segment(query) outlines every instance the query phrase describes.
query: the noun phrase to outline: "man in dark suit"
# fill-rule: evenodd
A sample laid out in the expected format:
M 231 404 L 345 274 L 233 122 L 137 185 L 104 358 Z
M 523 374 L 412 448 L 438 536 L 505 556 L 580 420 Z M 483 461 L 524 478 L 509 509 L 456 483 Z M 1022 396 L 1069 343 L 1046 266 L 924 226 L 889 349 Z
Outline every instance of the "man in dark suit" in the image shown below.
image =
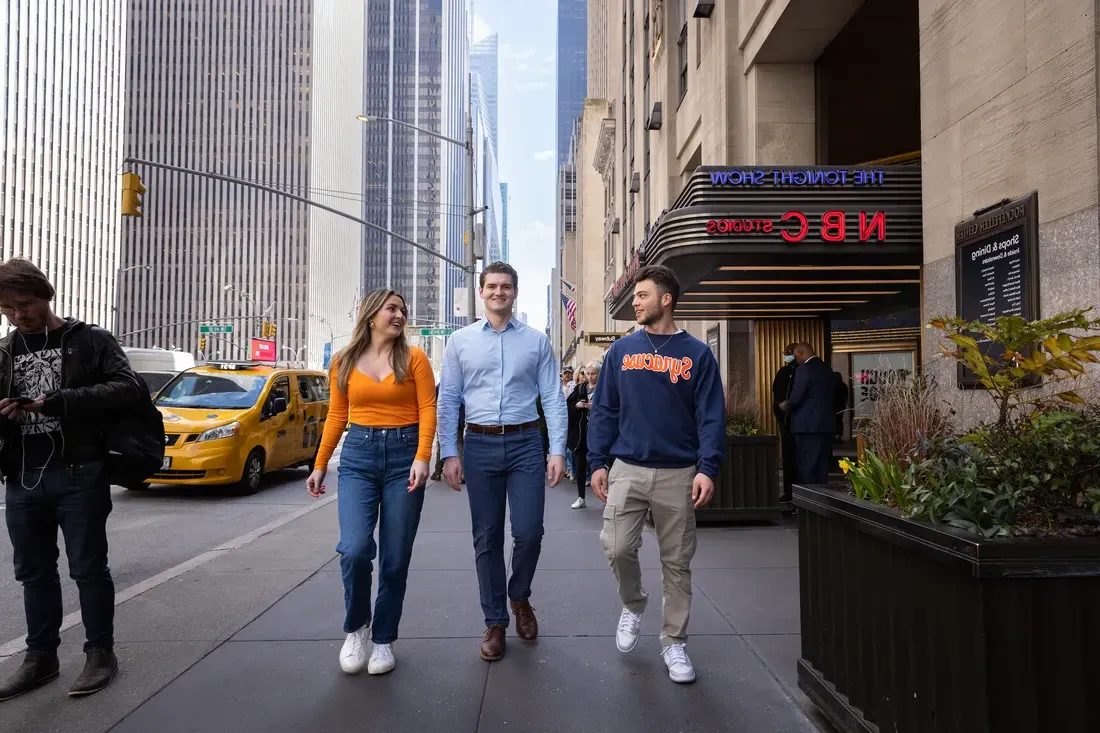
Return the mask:
M 832 451 L 832 438 L 835 432 L 834 377 L 832 370 L 817 356 L 810 344 L 800 343 L 795 346 L 794 355 L 800 367 L 796 370 L 793 389 L 790 398 L 779 406 L 791 413 L 791 429 L 796 439 L 797 465 L 799 482 L 805 484 L 827 484 Z
M 779 368 L 773 380 L 772 388 L 773 400 L 773 413 L 776 419 L 781 439 L 782 468 L 783 476 L 783 489 L 780 499 L 780 503 L 790 503 L 793 483 L 796 477 L 796 451 L 795 438 L 791 430 L 791 416 L 789 412 L 780 409 L 780 405 L 789 399 L 793 390 L 794 378 L 797 365 L 794 355 L 795 343 L 790 343 L 783 351 L 783 366 Z

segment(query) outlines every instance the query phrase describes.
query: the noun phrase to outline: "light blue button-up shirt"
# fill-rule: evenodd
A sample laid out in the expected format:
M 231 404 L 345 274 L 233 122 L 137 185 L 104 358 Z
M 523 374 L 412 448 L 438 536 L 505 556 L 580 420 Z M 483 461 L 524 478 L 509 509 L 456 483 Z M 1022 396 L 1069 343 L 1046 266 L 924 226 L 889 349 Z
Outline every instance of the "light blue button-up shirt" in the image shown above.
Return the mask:
M 457 446 L 459 405 L 465 404 L 465 420 L 469 423 L 484 425 L 514 425 L 538 420 L 536 398 L 540 397 L 548 431 L 551 455 L 564 456 L 568 429 L 567 407 L 560 385 L 560 378 L 549 340 L 543 332 L 530 327 L 513 317 L 501 332 L 496 332 L 486 318 L 459 330 L 452 335 L 444 355 L 437 406 L 440 454 L 443 459 L 458 455 Z

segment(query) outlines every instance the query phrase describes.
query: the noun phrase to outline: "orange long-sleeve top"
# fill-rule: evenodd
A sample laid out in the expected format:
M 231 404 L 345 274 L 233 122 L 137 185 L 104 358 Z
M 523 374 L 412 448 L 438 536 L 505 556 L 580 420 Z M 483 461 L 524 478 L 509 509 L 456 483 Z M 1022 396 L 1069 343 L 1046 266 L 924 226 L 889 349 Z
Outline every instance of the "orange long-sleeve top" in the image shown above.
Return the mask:
M 430 461 L 436 425 L 436 404 L 435 381 L 429 358 L 421 349 L 413 347 L 410 351 L 410 365 L 405 382 L 397 383 L 392 373 L 379 383 L 357 369 L 353 369 L 349 378 L 346 393 L 339 388 L 335 363 L 330 373 L 330 404 L 326 423 L 314 468 L 327 471 L 329 461 L 349 422 L 364 426 L 383 428 L 392 428 L 418 424 L 419 441 L 415 460 Z

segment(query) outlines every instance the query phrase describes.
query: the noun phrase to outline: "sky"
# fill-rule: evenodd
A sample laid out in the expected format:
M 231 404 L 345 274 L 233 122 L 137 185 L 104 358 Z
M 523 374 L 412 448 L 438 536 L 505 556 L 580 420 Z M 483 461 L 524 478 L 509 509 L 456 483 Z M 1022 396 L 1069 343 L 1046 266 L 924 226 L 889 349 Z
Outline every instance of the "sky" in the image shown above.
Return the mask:
M 557 2 L 549 0 L 475 0 L 474 41 L 495 32 L 499 34 L 500 56 L 498 145 L 500 156 L 500 181 L 509 183 L 509 233 L 511 262 L 519 274 L 518 311 L 527 313 L 529 325 L 543 330 L 547 321 L 546 292 L 555 258 L 554 249 L 556 116 L 555 111 L 555 55 Z

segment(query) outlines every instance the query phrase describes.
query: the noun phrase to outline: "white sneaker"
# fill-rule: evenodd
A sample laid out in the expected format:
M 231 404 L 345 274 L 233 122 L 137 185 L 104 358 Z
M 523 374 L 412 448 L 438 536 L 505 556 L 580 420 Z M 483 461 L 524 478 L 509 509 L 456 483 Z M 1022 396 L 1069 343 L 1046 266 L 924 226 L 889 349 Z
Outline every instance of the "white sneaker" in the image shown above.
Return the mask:
M 635 648 L 640 636 L 641 615 L 633 613 L 629 609 L 624 608 L 621 614 L 616 635 L 616 645 L 620 652 L 626 653 L 631 651 Z
M 571 508 L 574 509 L 581 509 L 586 507 L 586 502 L 585 498 L 578 497 L 572 505 Z
M 366 652 L 369 632 L 369 627 L 365 626 L 358 630 L 348 634 L 340 653 L 340 667 L 346 674 L 356 674 L 362 671 L 367 662 L 368 657 Z
M 375 644 L 368 665 L 368 673 L 371 675 L 379 675 L 384 674 L 394 669 L 395 665 L 395 658 L 390 644 Z
M 694 681 L 696 676 L 694 668 L 687 654 L 685 644 L 675 644 L 662 647 L 662 656 L 669 671 L 669 676 L 672 681 L 679 683 L 689 683 Z

